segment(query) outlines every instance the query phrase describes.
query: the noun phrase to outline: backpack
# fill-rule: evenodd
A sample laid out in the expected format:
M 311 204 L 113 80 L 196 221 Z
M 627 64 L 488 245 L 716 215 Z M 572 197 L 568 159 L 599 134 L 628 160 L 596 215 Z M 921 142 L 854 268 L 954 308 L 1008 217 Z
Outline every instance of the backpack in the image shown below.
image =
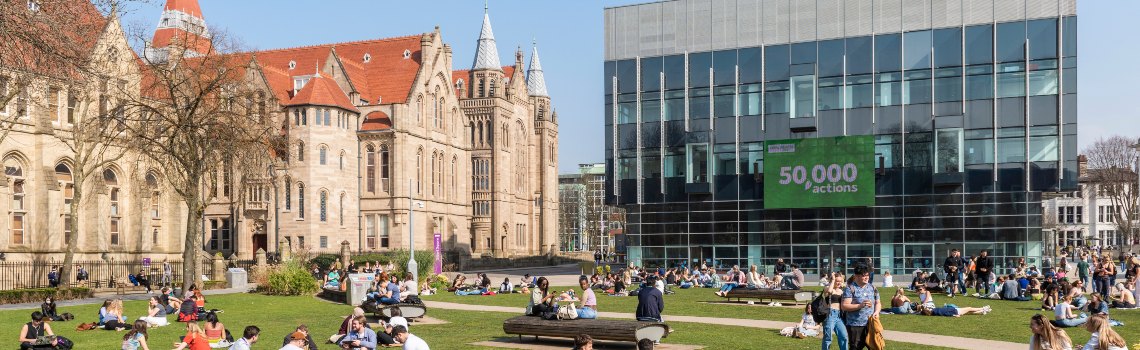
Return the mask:
M 408 295 L 405 299 L 405 303 L 409 304 L 418 305 L 422 305 L 423 303 L 421 299 L 416 295 Z
M 74 342 L 71 340 L 62 336 L 56 336 L 57 345 L 55 349 L 62 350 L 71 350 L 74 346 Z
M 828 300 L 828 296 L 821 294 L 810 302 L 812 312 L 811 315 L 814 321 L 818 324 L 822 324 L 829 317 L 831 309 Z

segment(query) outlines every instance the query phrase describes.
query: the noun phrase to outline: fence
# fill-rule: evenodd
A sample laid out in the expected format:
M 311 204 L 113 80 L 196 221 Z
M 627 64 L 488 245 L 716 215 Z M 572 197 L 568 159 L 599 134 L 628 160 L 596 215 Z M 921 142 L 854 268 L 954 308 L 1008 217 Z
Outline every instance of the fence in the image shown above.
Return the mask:
M 141 271 L 144 276 L 156 286 L 162 284 L 163 280 L 162 262 L 153 262 L 146 266 L 140 261 L 96 261 L 75 261 L 70 268 L 71 280 L 75 281 L 79 267 L 83 267 L 88 272 L 88 286 L 95 288 L 106 288 L 110 286 L 111 281 L 127 278 L 128 274 L 137 274 Z M 48 276 L 50 270 L 57 267 L 64 268 L 61 261 L 40 261 L 28 262 L 0 262 L 0 290 L 5 290 L 31 288 L 45 288 L 50 287 Z M 171 262 L 173 275 L 172 281 L 180 281 L 182 273 L 182 261 Z

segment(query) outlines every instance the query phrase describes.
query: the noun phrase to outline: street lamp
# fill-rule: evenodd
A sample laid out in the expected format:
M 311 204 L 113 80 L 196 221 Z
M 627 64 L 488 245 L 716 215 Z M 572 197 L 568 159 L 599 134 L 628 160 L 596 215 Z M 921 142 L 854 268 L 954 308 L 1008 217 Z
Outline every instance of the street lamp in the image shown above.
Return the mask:
M 409 249 L 410 257 L 408 263 L 408 269 L 412 276 L 413 285 L 418 286 L 418 267 L 415 260 L 414 239 L 414 225 L 413 216 L 415 207 L 423 208 L 425 204 L 421 201 L 415 201 L 413 198 L 413 184 L 416 179 L 409 179 L 409 221 L 408 225 L 409 243 Z
M 278 189 L 276 168 L 274 164 L 270 164 L 267 168 L 267 173 L 271 180 L 274 191 L 273 201 L 274 217 L 273 221 L 274 223 L 274 241 L 273 241 L 275 260 L 280 259 L 281 253 L 279 230 L 279 221 L 278 194 Z
M 1129 244 L 1130 246 L 1134 245 L 1136 241 L 1135 232 L 1137 228 L 1136 227 L 1132 227 L 1132 237 L 1129 237 Z M 1137 156 L 1136 161 L 1136 171 L 1138 178 L 1138 183 L 1140 183 L 1140 156 Z M 1136 144 L 1131 145 L 1131 148 L 1139 152 L 1140 152 L 1140 140 L 1139 138 Z M 1135 217 L 1129 217 L 1124 219 L 1133 224 L 1128 226 L 1133 226 Z M 1136 208 L 1132 208 L 1131 213 L 1126 213 L 1130 216 L 1134 215 L 1136 211 Z

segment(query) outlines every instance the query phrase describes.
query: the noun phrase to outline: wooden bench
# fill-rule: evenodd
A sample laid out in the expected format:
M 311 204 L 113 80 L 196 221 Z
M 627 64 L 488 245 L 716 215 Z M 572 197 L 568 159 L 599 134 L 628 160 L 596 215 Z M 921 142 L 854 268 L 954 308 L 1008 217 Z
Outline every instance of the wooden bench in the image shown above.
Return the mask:
M 388 318 L 392 317 L 391 312 L 392 309 L 399 309 L 402 317 L 409 319 L 421 318 L 425 316 L 427 311 L 426 305 L 418 304 L 409 304 L 405 303 L 390 305 L 380 305 L 373 301 L 367 301 L 361 304 L 361 308 L 365 311 L 373 314 L 376 316 L 384 318 Z
M 517 316 L 504 321 L 503 328 L 505 333 L 518 335 L 521 340 L 523 335 L 538 337 L 576 338 L 579 334 L 589 334 L 593 339 L 626 342 L 637 342 L 643 339 L 648 339 L 658 342 L 670 333 L 670 327 L 664 323 L 627 320 L 576 319 L 572 320 L 545 320 L 539 317 L 531 316 Z
M 744 287 L 740 288 L 734 288 L 723 297 L 730 300 L 735 299 L 739 302 L 742 299 L 758 299 L 762 302 L 766 300 L 771 301 L 781 300 L 788 301 L 793 301 L 797 303 L 807 303 L 814 299 L 817 293 L 816 291 L 793 290 L 757 289 L 751 289 Z
M 128 278 L 120 278 L 115 281 L 115 286 L 116 294 L 126 294 L 127 291 L 145 291 L 146 288 L 141 285 L 135 285 L 130 282 Z
M 317 296 L 323 299 L 335 302 L 346 303 L 347 299 L 346 292 L 337 290 L 333 290 L 322 288 Z

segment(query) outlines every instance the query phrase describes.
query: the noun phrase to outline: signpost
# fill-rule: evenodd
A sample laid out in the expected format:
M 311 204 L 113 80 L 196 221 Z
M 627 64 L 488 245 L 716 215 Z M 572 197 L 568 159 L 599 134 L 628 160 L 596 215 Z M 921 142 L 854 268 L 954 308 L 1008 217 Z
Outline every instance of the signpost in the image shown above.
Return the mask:
M 845 137 L 834 137 L 767 141 L 764 150 L 764 206 L 769 209 L 788 208 L 847 207 L 872 206 L 875 200 L 874 136 L 849 136 Z

